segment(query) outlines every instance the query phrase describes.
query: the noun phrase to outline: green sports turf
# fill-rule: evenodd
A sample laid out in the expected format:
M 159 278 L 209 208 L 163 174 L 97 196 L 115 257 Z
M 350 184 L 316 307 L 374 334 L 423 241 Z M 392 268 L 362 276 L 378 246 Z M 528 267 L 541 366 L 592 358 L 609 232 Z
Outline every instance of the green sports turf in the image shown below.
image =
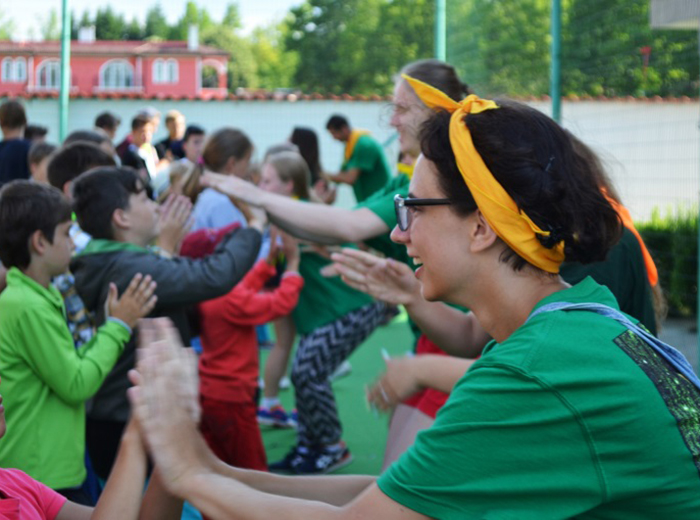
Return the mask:
M 392 356 L 402 355 L 413 348 L 414 337 L 408 326 L 405 313 L 402 313 L 388 325 L 378 328 L 353 354 L 349 359 L 352 365 L 351 374 L 338 380 L 333 384 L 340 416 L 344 431 L 343 436 L 354 458 L 353 462 L 336 472 L 348 474 L 378 474 L 381 468 L 389 418 L 385 415 L 376 416 L 367 408 L 364 392 L 365 386 L 372 383 L 381 372 L 384 364 L 381 353 L 382 347 Z M 295 430 L 263 428 L 263 438 L 269 463 L 281 459 L 295 442 Z M 293 388 L 280 393 L 280 397 L 286 410 L 293 408 Z M 268 353 L 264 350 L 261 354 L 261 367 Z

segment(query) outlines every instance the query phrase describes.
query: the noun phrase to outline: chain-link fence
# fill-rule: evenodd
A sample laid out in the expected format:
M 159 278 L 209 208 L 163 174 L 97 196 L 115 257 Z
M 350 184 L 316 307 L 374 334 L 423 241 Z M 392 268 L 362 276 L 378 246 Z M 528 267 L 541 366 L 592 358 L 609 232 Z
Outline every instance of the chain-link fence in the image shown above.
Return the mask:
M 660 282 L 669 304 L 668 330 L 678 325 L 678 318 L 682 319 L 680 330 L 689 345 L 678 345 L 697 361 L 697 342 L 686 332 L 694 327 L 697 310 L 698 178 L 700 159 L 700 137 L 698 133 L 698 92 L 700 88 L 700 64 L 697 28 L 684 30 L 652 29 L 650 22 L 650 0 L 561 0 L 561 90 L 563 97 L 561 123 L 595 150 L 601 157 L 624 205 L 630 210 L 659 268 Z M 447 60 L 457 67 L 462 77 L 477 94 L 487 97 L 508 96 L 528 101 L 547 113 L 551 113 L 550 90 L 551 40 L 551 0 L 447 0 Z

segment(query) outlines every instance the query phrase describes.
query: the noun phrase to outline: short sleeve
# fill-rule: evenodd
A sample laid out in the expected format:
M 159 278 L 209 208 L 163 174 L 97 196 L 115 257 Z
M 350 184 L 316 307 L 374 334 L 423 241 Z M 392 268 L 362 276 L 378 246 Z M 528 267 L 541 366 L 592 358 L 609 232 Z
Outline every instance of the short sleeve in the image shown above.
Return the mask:
M 344 165 L 343 170 L 348 170 L 356 168 L 364 172 L 374 169 L 376 163 L 379 159 L 376 146 L 374 145 L 369 136 L 361 136 L 358 140 L 355 146 L 351 157 Z
M 569 518 L 593 507 L 601 502 L 603 484 L 593 455 L 594 451 L 583 426 L 577 421 L 577 414 L 548 386 L 515 368 L 485 366 L 471 369 L 456 386 L 447 404 L 439 413 L 433 426 L 419 434 L 416 442 L 378 481 L 379 488 L 388 496 L 404 506 L 431 517 L 442 519 L 483 518 L 494 519 Z
M 396 218 L 394 206 L 394 195 L 399 194 L 406 197 L 408 193 L 408 179 L 402 174 L 394 179 L 382 189 L 376 192 L 362 202 L 355 206 L 355 209 L 366 208 L 375 213 L 391 230 L 396 224 Z

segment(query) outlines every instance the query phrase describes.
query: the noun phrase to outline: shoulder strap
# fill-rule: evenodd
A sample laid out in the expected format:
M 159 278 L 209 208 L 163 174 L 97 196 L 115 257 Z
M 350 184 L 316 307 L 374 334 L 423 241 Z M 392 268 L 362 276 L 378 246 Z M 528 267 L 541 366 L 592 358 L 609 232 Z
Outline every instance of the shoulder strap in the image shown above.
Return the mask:
M 564 311 L 573 311 L 578 310 L 592 312 L 615 320 L 639 337 L 672 365 L 688 380 L 700 390 L 700 380 L 687 360 L 679 351 L 655 337 L 646 330 L 633 322 L 621 312 L 608 306 L 595 303 L 582 303 L 576 304 L 565 302 L 554 302 L 540 307 L 529 316 L 527 321 L 540 314 L 559 310 Z

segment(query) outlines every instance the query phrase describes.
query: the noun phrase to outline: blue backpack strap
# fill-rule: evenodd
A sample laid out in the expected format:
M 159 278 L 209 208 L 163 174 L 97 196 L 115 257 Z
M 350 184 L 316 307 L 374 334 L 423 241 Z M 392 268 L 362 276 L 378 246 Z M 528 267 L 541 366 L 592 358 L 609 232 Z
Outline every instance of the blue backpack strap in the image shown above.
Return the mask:
M 665 359 L 673 366 L 688 380 L 700 390 L 700 380 L 687 360 L 679 351 L 667 344 L 661 341 L 646 330 L 633 322 L 626 316 L 617 310 L 605 305 L 594 303 L 582 303 L 576 304 L 565 302 L 554 302 L 540 307 L 529 316 L 527 321 L 542 313 L 560 310 L 567 311 L 580 310 L 592 312 L 615 320 L 634 333 Z

